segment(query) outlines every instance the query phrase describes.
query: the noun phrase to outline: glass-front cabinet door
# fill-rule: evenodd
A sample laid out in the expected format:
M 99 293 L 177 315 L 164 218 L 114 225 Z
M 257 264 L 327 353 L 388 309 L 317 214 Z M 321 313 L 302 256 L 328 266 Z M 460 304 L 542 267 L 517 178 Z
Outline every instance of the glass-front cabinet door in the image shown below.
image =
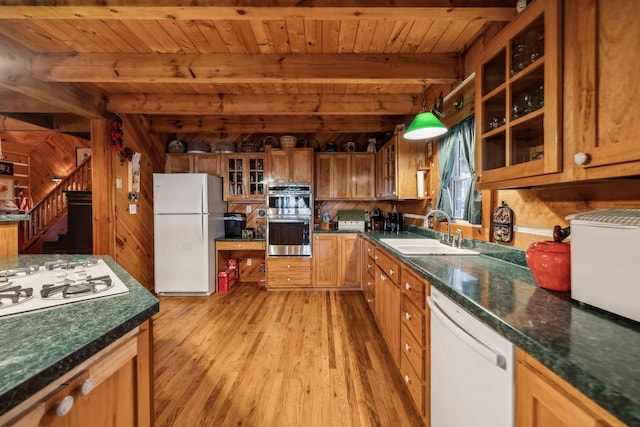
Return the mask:
M 265 196 L 264 175 L 264 154 L 245 154 L 231 155 L 227 155 L 225 176 L 226 182 L 224 190 L 226 200 L 243 200 L 241 201 L 255 200 L 264 201 Z
M 561 2 L 550 0 L 535 0 L 491 42 L 482 54 L 476 76 L 477 138 L 477 166 L 480 185 L 484 188 L 516 186 L 528 178 L 550 173 L 560 172 L 562 167 L 561 114 L 562 110 L 561 35 Z

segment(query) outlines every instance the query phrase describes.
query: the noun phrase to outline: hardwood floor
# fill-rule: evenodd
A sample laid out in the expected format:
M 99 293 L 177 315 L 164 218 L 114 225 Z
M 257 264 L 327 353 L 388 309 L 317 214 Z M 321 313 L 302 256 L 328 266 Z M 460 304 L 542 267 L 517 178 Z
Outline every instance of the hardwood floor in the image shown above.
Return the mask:
M 157 427 L 180 426 L 422 426 L 423 422 L 412 402 L 365 301 L 360 292 L 268 292 L 251 283 L 237 285 L 229 292 L 206 297 L 160 297 L 160 312 L 154 319 L 155 369 L 155 407 Z

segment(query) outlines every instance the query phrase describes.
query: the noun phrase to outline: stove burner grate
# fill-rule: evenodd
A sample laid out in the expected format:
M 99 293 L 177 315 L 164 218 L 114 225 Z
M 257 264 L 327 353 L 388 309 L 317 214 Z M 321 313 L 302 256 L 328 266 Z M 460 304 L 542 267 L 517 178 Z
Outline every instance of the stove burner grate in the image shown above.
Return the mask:
M 33 288 L 23 288 L 20 286 L 16 286 L 9 288 L 5 288 L 0 291 L 0 309 L 13 306 L 17 304 L 23 303 L 31 299 L 33 295 Z
M 42 298 L 47 299 L 61 298 L 64 299 L 85 296 L 89 294 L 96 294 L 107 290 L 113 287 L 112 279 L 108 276 L 99 276 L 101 277 L 92 278 L 88 277 L 84 282 L 67 283 L 59 285 L 47 284 L 43 285 L 40 293 Z

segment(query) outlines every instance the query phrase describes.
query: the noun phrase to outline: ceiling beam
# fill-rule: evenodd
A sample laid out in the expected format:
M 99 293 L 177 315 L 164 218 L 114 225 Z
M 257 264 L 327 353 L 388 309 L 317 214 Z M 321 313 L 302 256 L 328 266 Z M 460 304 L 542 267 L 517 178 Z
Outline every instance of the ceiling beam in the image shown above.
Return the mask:
M 70 83 L 50 83 L 41 81 L 32 77 L 30 68 L 31 58 L 24 54 L 24 49 L 16 48 L 14 43 L 0 36 L 0 88 L 4 88 L 48 104 L 55 105 L 64 110 L 88 118 L 102 117 L 104 113 L 104 100 L 100 95 L 87 92 L 78 86 Z
M 295 132 L 314 132 L 318 133 L 331 132 L 384 132 L 393 130 L 396 125 L 403 122 L 404 116 L 297 116 L 293 119 L 289 116 L 271 116 L 267 117 L 251 116 L 150 116 L 150 130 L 155 133 L 194 133 L 201 132 L 224 133 L 248 133 L 261 132 L 272 133 Z
M 210 95 L 193 95 L 177 96 L 173 94 L 117 94 L 109 96 L 106 109 L 115 113 L 125 114 L 172 115 L 201 115 L 205 114 L 226 115 L 391 115 L 402 115 L 418 112 L 421 106 L 421 95 L 393 94 L 366 95 L 356 94 L 347 96 L 339 95 L 235 95 L 228 94 Z
M 244 83 L 248 84 L 285 82 L 292 83 L 316 83 L 389 84 L 406 83 L 419 84 L 423 82 L 430 84 L 443 84 L 450 83 L 461 77 L 457 55 L 445 54 L 277 54 L 217 54 L 213 55 L 191 54 L 44 54 L 34 56 L 32 64 L 33 76 L 40 80 L 55 82 L 145 83 Z
M 139 2 L 135 6 L 124 5 L 118 0 L 95 1 L 79 0 L 65 1 L 65 6 L 58 6 L 59 2 L 54 0 L 40 0 L 30 1 L 30 6 L 25 6 L 21 0 L 5 0 L 0 8 L 0 19 L 46 19 L 50 20 L 63 19 L 80 20 L 84 19 L 115 20 L 255 20 L 309 19 L 322 20 L 361 19 L 451 20 L 453 19 L 470 20 L 511 21 L 517 14 L 513 1 L 503 0 L 484 1 L 416 0 L 381 0 L 372 5 L 366 1 L 310 0 L 304 2 L 305 6 L 298 6 L 299 0 L 270 0 L 271 6 L 264 6 L 265 1 L 253 0 L 238 1 L 234 0 L 197 0 L 186 2 L 171 0 L 151 0 Z

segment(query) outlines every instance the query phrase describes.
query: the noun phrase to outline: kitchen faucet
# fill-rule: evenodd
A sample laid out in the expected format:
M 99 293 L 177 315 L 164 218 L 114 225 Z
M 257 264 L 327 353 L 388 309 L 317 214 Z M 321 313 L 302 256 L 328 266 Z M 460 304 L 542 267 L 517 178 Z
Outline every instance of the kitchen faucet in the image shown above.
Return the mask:
M 435 215 L 435 213 L 440 213 L 444 215 L 447 221 L 447 232 L 446 236 L 442 236 L 441 243 L 449 245 L 453 245 L 453 241 L 452 237 L 450 233 L 451 220 L 450 217 L 445 211 L 436 209 L 435 210 L 431 210 L 427 212 L 425 217 L 425 221 L 426 223 L 430 215 Z

